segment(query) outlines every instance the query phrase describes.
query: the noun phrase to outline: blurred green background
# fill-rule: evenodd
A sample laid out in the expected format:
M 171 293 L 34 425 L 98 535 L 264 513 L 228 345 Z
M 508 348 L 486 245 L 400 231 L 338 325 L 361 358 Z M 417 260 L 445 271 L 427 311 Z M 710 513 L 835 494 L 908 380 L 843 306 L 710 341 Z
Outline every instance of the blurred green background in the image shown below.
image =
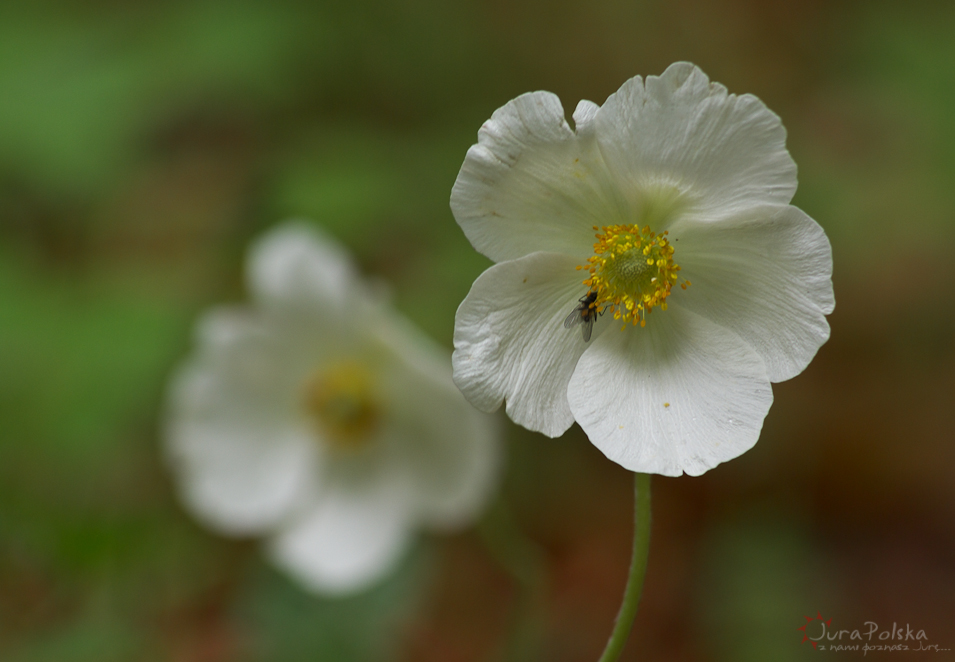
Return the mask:
M 943 647 L 955 649 L 955 182 L 955 10 L 951 2 L 691 0 L 629 2 L 380 0 L 373 2 L 43 0 L 0 5 L 0 660 L 15 662 L 392 660 L 449 662 L 496 659 L 522 591 L 474 532 L 423 540 L 395 577 L 369 593 L 337 602 L 308 596 L 262 561 L 255 542 L 227 540 L 205 531 L 181 509 L 162 461 L 158 434 L 166 378 L 189 349 L 193 319 L 212 303 L 243 301 L 242 258 L 249 239 L 290 216 L 312 218 L 353 248 L 364 270 L 391 282 L 399 309 L 450 348 L 454 310 L 488 262 L 472 250 L 447 209 L 451 185 L 480 124 L 499 106 L 525 90 L 547 89 L 560 95 L 569 114 L 581 97 L 601 102 L 631 75 L 659 74 L 672 60 L 691 60 L 732 92 L 754 92 L 784 119 L 801 180 L 794 202 L 823 224 L 833 243 L 837 305 L 830 340 L 802 376 L 774 387 L 776 400 L 755 450 L 698 478 L 655 478 L 653 539 L 646 590 L 625 660 L 803 660 L 814 653 L 796 629 L 819 611 L 839 629 L 907 622 Z M 557 441 L 507 426 L 510 458 L 503 493 L 524 533 L 540 548 L 544 590 L 541 661 L 594 661 L 606 640 L 623 590 L 631 535 L 631 477 L 592 448 L 577 428 Z

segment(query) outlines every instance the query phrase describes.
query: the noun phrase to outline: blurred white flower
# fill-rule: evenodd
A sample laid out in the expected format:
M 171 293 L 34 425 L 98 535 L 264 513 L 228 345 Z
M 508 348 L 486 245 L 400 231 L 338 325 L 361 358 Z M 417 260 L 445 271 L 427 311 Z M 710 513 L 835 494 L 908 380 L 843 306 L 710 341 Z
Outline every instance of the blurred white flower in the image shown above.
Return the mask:
M 581 100 L 574 113 L 575 130 L 568 126 L 559 98 L 547 92 L 526 93 L 497 110 L 481 128 L 478 143 L 470 148 L 452 191 L 451 205 L 455 218 L 475 248 L 497 263 L 479 277 L 457 312 L 455 330 L 454 379 L 467 398 L 480 409 L 493 412 L 506 399 L 508 415 L 520 425 L 555 437 L 577 421 L 600 451 L 629 470 L 670 475 L 697 475 L 753 447 L 772 401 L 771 383 L 789 379 L 803 370 L 830 334 L 825 315 L 833 310 L 831 247 L 820 225 L 789 203 L 796 189 L 796 167 L 785 146 L 786 132 L 778 117 L 753 95 L 730 95 L 691 63 L 676 63 L 658 77 L 631 78 L 601 106 Z
M 271 232 L 251 248 L 247 279 L 255 303 L 251 306 L 222 308 L 206 314 L 199 323 L 195 351 L 171 383 L 166 433 L 167 450 L 186 504 L 206 524 L 228 535 L 268 535 L 268 552 L 273 561 L 312 590 L 337 594 L 362 589 L 382 576 L 399 561 L 416 527 L 457 527 L 472 521 L 494 486 L 499 451 L 491 420 L 467 403 L 452 383 L 448 355 L 376 297 L 359 279 L 343 249 L 304 224 L 289 224 Z

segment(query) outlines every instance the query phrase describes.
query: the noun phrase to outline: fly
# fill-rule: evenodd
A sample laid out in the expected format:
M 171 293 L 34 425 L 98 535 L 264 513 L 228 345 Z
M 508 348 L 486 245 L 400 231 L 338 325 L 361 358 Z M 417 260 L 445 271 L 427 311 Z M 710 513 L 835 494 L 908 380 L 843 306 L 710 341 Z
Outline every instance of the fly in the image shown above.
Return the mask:
M 584 296 L 579 299 L 578 303 L 572 312 L 568 315 L 563 324 L 564 328 L 569 329 L 577 325 L 581 325 L 581 329 L 582 337 L 585 343 L 590 341 L 596 316 L 598 315 L 595 304 L 598 294 L 596 290 L 591 290 Z

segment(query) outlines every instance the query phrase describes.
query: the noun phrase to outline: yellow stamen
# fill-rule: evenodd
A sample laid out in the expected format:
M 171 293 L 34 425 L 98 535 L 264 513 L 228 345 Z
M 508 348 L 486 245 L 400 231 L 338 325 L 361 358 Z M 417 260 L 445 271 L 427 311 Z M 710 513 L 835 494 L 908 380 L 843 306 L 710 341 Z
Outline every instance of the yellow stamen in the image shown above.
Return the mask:
M 594 248 L 594 255 L 587 260 L 588 265 L 581 265 L 577 269 L 586 269 L 591 276 L 582 282 L 597 293 L 593 306 L 603 312 L 610 311 L 615 319 L 630 323 L 644 327 L 646 323 L 645 316 L 658 306 L 665 311 L 672 287 L 678 282 L 680 267 L 673 260 L 674 249 L 667 237 L 668 231 L 658 235 L 647 226 L 625 225 L 613 225 L 600 228 Z M 683 290 L 690 285 L 688 280 L 679 284 Z
M 317 425 L 321 438 L 334 449 L 351 450 L 365 446 L 380 423 L 381 407 L 375 393 L 373 376 L 366 366 L 355 361 L 342 361 L 318 370 L 305 384 L 304 403 L 306 411 Z

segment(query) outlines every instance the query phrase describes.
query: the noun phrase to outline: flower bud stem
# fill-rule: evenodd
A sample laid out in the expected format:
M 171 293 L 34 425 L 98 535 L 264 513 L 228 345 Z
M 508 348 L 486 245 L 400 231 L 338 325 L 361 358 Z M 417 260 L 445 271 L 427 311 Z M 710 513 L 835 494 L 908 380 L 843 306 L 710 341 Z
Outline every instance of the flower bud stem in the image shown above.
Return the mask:
M 637 610 L 641 595 L 646 572 L 649 547 L 650 525 L 650 474 L 634 473 L 634 541 L 629 574 L 623 600 L 610 638 L 599 662 L 614 662 L 620 657 L 629 636 Z

